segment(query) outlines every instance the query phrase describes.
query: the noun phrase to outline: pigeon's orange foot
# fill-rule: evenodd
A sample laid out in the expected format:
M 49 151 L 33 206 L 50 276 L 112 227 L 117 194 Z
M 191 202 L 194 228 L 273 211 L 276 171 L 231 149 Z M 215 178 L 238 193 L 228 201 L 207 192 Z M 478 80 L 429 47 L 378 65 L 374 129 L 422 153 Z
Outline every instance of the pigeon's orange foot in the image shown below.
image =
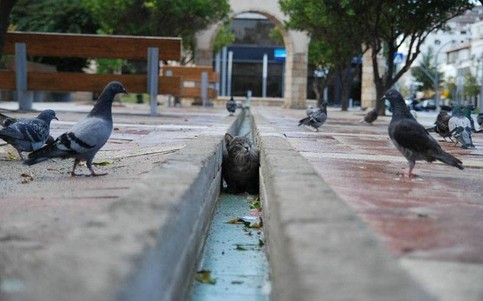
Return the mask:
M 417 178 L 418 176 L 415 174 L 411 173 L 407 172 L 409 173 L 398 173 L 397 175 L 403 178 L 409 178 L 409 179 L 413 178 Z

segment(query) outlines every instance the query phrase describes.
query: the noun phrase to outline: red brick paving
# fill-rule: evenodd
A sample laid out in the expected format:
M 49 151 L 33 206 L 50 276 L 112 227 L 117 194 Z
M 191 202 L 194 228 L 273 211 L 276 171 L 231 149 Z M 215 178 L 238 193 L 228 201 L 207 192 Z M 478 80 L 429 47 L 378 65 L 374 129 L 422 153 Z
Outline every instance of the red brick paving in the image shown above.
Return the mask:
M 392 144 L 387 135 L 388 117 L 379 118 L 373 126 L 358 123 L 363 114 L 359 112 L 344 112 L 329 110 L 327 123 L 319 129 L 319 134 L 305 127 L 297 127 L 297 120 L 304 116 L 305 111 L 259 108 L 263 115 L 286 135 L 293 146 L 298 150 L 310 161 L 321 176 L 342 199 L 346 201 L 379 236 L 384 241 L 395 256 L 461 262 L 483 262 L 483 133 L 473 135 L 476 149 L 464 150 L 447 142 L 440 142 L 442 147 L 462 160 L 466 167 L 464 171 L 438 163 L 417 162 L 414 171 L 418 177 L 411 179 L 403 178 L 397 175 L 407 171 L 407 162 Z

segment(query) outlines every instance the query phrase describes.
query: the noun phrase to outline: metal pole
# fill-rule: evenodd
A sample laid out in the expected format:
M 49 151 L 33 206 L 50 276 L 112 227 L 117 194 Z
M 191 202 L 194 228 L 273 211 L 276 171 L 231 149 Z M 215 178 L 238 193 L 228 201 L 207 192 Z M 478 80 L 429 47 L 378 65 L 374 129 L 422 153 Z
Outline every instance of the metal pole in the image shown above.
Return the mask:
M 201 90 L 202 106 L 205 107 L 207 103 L 208 97 L 208 72 L 205 71 L 201 73 Z
M 232 96 L 232 73 L 233 55 L 233 51 L 229 51 L 228 54 L 228 61 L 227 80 L 227 91 L 225 92 L 229 93 L 226 95 Z
M 221 65 L 222 63 L 221 70 L 221 91 L 220 95 L 222 96 L 226 96 L 226 83 L 227 59 L 227 47 L 223 47 L 222 50 L 222 56 Z
M 16 43 L 15 48 L 16 74 L 16 85 L 17 99 L 19 106 L 19 110 L 32 110 L 33 96 L 32 92 L 27 91 L 27 58 L 26 43 Z
M 215 72 L 216 72 L 220 74 L 221 68 L 221 56 L 220 52 L 218 52 L 215 57 Z M 220 92 L 220 84 L 218 80 L 215 84 L 215 88 L 218 94 L 221 95 Z
M 245 101 L 244 108 L 249 109 L 250 107 L 251 100 L 252 94 L 252 90 L 247 90 L 247 95 Z
M 479 108 L 479 112 L 482 113 L 483 113 L 483 55 L 482 53 L 481 60 L 481 64 L 482 62 L 481 69 L 480 86 L 480 93 L 478 106 Z
M 171 107 L 172 105 L 174 106 L 176 105 L 173 100 L 173 104 L 172 103 L 172 95 L 168 95 L 168 106 Z M 172 77 L 173 75 L 173 71 L 171 70 L 167 70 L 165 74 L 166 77 Z
M 159 52 L 158 48 L 149 47 L 148 50 L 148 60 L 147 62 L 148 66 L 147 83 L 147 87 L 148 93 L 150 97 L 150 115 L 158 115 L 157 108 L 158 82 L 159 72 Z
M 284 98 L 285 90 L 285 60 L 282 65 L 282 74 L 281 91 L 281 97 Z
M 267 93 L 267 84 L 268 66 L 268 56 L 269 55 L 265 54 L 263 56 L 263 62 L 262 81 L 262 97 L 265 98 Z

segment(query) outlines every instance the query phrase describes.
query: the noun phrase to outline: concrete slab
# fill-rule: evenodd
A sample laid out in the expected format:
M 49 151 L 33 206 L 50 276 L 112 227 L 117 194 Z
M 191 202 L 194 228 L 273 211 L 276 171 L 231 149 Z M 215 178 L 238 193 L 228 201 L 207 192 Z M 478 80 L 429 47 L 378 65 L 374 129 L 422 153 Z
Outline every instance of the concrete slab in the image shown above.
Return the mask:
M 478 237 L 483 237 L 483 191 L 480 187 L 483 182 L 483 156 L 483 134 L 474 134 L 475 149 L 465 150 L 441 141 L 442 147 L 462 160 L 466 170 L 461 171 L 440 163 L 416 163 L 415 173 L 419 176 L 413 179 L 401 178 L 399 174 L 407 170 L 407 163 L 388 139 L 387 132 L 388 117 L 379 118 L 373 126 L 360 124 L 361 112 L 341 112 L 335 109 L 329 109 L 327 122 L 318 132 L 297 126 L 297 121 L 305 115 L 304 111 L 256 107 L 256 113 L 264 117 L 263 129 L 259 128 L 262 135 L 276 135 L 284 139 L 309 162 L 323 182 L 368 225 L 395 260 L 399 258 L 413 279 L 422 285 L 425 290 L 440 300 L 480 300 L 483 289 L 479 272 L 483 264 L 483 245 Z M 330 208 L 319 212 L 320 208 L 326 207 L 323 194 L 312 196 L 316 201 L 312 201 L 305 193 L 313 188 L 311 182 L 294 180 L 298 185 L 288 186 L 299 194 L 285 191 L 283 185 L 277 186 L 276 197 L 290 195 L 300 208 L 290 207 L 296 213 L 293 220 L 308 218 L 314 223 L 329 219 L 325 215 L 332 216 Z M 467 280 L 463 286 L 436 275 L 450 266 L 454 267 L 450 272 Z M 429 127 L 434 121 L 436 114 L 418 114 L 419 122 Z M 280 162 L 284 169 L 293 170 L 291 157 L 284 159 L 283 152 L 275 154 L 281 156 Z M 288 241 L 299 241 L 302 235 L 295 232 L 287 237 Z M 318 244 L 313 242 L 300 249 L 317 248 Z M 326 229 L 320 224 L 313 229 Z M 368 246 L 359 249 L 362 255 Z M 308 211 L 304 206 L 313 202 Z M 345 248 L 341 247 L 340 252 L 343 257 Z M 317 231 L 313 230 L 312 237 L 316 236 Z M 321 216 L 315 219 L 317 211 Z M 465 268 L 470 263 L 473 268 Z M 267 158 L 269 163 L 275 159 Z M 438 285 L 441 280 L 445 285 Z M 297 268 L 303 265 L 294 264 Z

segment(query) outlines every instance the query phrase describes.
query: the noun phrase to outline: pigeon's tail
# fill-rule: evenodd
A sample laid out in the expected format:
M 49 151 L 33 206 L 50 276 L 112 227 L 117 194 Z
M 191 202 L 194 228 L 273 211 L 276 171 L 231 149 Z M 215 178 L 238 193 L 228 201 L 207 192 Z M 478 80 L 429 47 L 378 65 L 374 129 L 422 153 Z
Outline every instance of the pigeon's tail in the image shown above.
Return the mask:
M 305 118 L 304 118 L 300 120 L 298 126 L 304 125 L 308 125 L 307 126 L 311 124 L 311 118 L 310 116 Z
M 452 155 L 442 150 L 435 156 L 437 158 L 436 159 L 444 163 L 458 168 L 462 170 L 464 169 L 464 166 L 462 165 L 462 161 L 458 159 Z
M 4 126 L 2 127 L 7 127 L 11 124 L 15 122 L 15 119 L 7 116 L 3 114 L 0 113 L 0 125 Z
M 23 162 L 23 164 L 28 165 L 33 165 L 47 160 L 51 158 L 66 157 L 64 156 L 68 154 L 66 152 L 57 148 L 57 144 L 55 142 L 46 145 L 43 147 L 29 154 L 28 159 Z

